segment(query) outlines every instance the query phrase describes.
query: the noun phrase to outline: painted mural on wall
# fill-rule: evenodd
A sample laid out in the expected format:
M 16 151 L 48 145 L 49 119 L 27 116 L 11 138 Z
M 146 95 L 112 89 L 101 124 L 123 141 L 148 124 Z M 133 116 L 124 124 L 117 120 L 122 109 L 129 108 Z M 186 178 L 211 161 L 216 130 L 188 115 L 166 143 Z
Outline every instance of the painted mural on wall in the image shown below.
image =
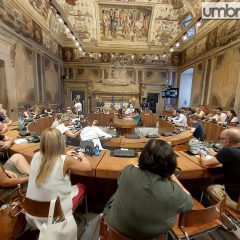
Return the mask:
M 61 58 L 62 54 L 62 48 L 59 47 L 59 45 L 52 37 L 48 32 L 44 31 L 38 23 L 27 15 L 21 12 L 21 11 L 16 5 L 12 5 L 13 1 L 3 0 L 1 1 L 0 2 L 0 19 L 17 33 L 27 38 L 29 38 L 36 42 L 38 44 L 42 46 L 57 56 Z M 52 22 L 58 22 L 54 16 Z M 45 2 L 48 3 L 48 1 Z
M 36 11 L 46 19 L 47 19 L 48 14 L 50 7 L 50 5 L 49 0 L 29 0 L 29 2 Z
M 139 41 L 146 42 L 147 40 L 149 28 L 151 13 L 151 8 L 144 7 L 138 8 L 129 6 L 129 7 L 124 6 L 124 7 L 119 6 L 99 5 L 99 9 L 100 39 L 102 41 L 120 41 L 124 40 L 126 42 L 137 42 Z
M 32 37 L 32 30 L 33 28 L 32 19 L 25 15 L 20 12 L 17 8 L 12 8 L 14 7 L 10 4 L 11 2 L 12 1 L 3 0 L 1 1 L 0 2 L 0 19 L 7 25 L 15 31 L 20 34 L 24 36 L 29 38 Z
M 238 20 L 229 20 L 218 26 L 206 35 L 182 52 L 181 61 L 182 64 L 187 62 L 194 58 L 210 51 L 218 47 L 220 47 L 228 44 L 233 41 L 237 40 L 240 36 L 240 21 Z

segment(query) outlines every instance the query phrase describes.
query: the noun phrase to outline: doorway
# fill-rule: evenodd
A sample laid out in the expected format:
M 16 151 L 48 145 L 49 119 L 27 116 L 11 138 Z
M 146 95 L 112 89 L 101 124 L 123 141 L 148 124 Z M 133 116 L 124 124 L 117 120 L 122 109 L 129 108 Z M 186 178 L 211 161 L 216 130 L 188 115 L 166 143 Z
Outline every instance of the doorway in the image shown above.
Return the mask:
M 158 93 L 148 93 L 147 96 L 147 108 L 153 112 L 151 113 L 156 113 L 156 104 L 158 103 L 158 99 L 159 95 Z
M 191 94 L 192 88 L 192 81 L 194 72 L 194 68 L 190 68 L 181 73 L 180 82 L 179 95 L 178 108 L 185 107 L 189 107 L 190 105 Z

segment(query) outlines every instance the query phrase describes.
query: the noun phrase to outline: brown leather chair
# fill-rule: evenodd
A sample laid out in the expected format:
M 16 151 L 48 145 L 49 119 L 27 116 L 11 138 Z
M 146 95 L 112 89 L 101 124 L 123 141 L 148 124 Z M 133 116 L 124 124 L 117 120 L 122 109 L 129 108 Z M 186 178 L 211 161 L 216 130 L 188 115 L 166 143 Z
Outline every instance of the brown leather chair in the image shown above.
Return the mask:
M 205 232 L 222 225 L 220 221 L 218 223 L 217 219 L 223 216 L 225 212 L 226 197 L 219 202 L 215 205 L 207 208 L 198 209 L 194 209 L 190 211 L 183 213 L 182 212 L 179 216 L 178 227 L 180 228 L 183 233 L 185 238 L 188 240 L 190 239 L 190 236 L 197 235 L 201 233 Z M 182 239 L 182 237 L 181 237 L 177 239 Z
M 36 217 L 42 217 L 47 218 L 49 213 L 50 201 L 37 201 L 29 198 L 25 196 L 26 195 L 22 193 L 21 189 L 19 189 L 19 198 L 21 198 L 22 206 L 26 213 Z M 64 217 L 61 206 L 59 198 L 58 197 L 55 206 L 54 215 L 54 219 L 60 219 Z M 88 212 L 87 201 L 85 193 L 82 194 L 84 195 L 80 198 L 79 203 L 80 204 L 83 200 L 84 198 L 85 202 L 85 207 L 86 215 L 85 222 L 85 226 L 87 226 L 88 222 Z M 72 210 L 74 211 L 73 212 L 77 209 L 76 208 Z
M 42 217 L 47 218 L 48 216 L 50 204 L 50 201 L 37 201 L 29 198 L 24 195 L 21 190 L 19 190 L 19 194 L 21 198 L 21 204 L 26 213 L 36 217 Z M 63 215 L 61 207 L 59 198 L 58 198 L 55 205 L 54 216 L 54 218 L 59 218 L 63 217 Z
M 116 230 L 114 229 L 105 222 L 102 213 L 100 216 L 99 236 L 99 240 L 131 240 L 131 239 L 123 235 Z M 165 238 L 165 234 L 161 234 L 154 240 L 163 240 Z

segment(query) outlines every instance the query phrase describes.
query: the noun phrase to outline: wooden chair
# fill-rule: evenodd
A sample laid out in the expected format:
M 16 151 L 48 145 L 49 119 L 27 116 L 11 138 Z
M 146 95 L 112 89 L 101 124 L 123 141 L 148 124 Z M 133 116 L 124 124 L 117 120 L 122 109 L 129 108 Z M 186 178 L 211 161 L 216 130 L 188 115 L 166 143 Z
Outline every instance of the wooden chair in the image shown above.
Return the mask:
M 100 216 L 99 225 L 100 223 L 99 230 L 99 240 L 131 240 L 131 239 L 123 235 L 116 230 L 114 229 L 105 222 L 102 213 Z M 164 240 L 165 236 L 165 234 L 161 234 L 154 240 Z
M 188 240 L 190 239 L 190 236 L 194 236 L 208 231 L 212 229 L 222 225 L 220 221 L 216 221 L 216 220 L 224 215 L 225 210 L 226 198 L 224 198 L 219 202 L 215 205 L 207 208 L 202 208 L 200 203 L 198 203 L 195 199 L 195 204 L 194 208 L 197 208 L 179 215 L 178 226 L 184 235 L 185 236 L 178 236 L 176 233 L 175 236 L 177 236 L 177 239 L 182 239 L 186 238 Z
M 50 204 L 50 201 L 37 201 L 29 198 L 24 195 L 20 189 L 19 191 L 19 195 L 21 198 L 22 206 L 26 213 L 36 217 L 40 217 L 47 218 L 48 216 Z M 59 198 L 58 198 L 55 205 L 54 216 L 55 220 L 57 218 L 62 218 L 63 216 Z
M 22 204 L 21 204 L 26 213 L 30 214 L 32 216 L 36 217 L 40 217 L 47 218 L 48 216 L 50 204 L 50 201 L 38 201 L 31 199 L 27 197 L 22 193 L 21 189 L 19 189 L 19 197 L 21 200 Z M 64 218 L 64 214 L 63 214 L 60 202 L 60 199 L 58 198 L 55 205 L 54 215 L 54 219 L 60 219 Z M 87 226 L 88 222 L 88 210 L 87 201 L 85 192 L 81 198 L 80 197 L 79 204 L 83 201 L 84 198 L 85 202 L 85 212 L 86 210 L 85 226 Z M 78 205 L 73 209 L 73 213 L 76 209 Z
M 226 215 L 230 217 L 233 221 L 234 222 L 240 222 L 240 196 L 239 196 L 237 204 L 237 210 L 231 208 L 227 206 L 225 208 L 226 212 Z M 211 203 L 215 204 L 218 200 L 216 197 L 208 192 L 207 191 L 207 195 Z

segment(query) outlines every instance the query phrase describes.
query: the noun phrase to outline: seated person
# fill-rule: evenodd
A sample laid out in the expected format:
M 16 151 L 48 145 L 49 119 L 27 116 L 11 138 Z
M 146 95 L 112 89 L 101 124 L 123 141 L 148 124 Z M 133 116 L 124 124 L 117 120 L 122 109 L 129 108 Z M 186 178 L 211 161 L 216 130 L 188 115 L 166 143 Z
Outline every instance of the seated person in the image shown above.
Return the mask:
M 227 125 L 235 125 L 239 124 L 239 121 L 235 111 L 234 110 L 231 110 L 227 111 L 227 117 L 225 121 Z
M 206 158 L 204 152 L 200 150 L 198 151 L 200 155 L 200 161 L 202 166 L 209 168 L 222 164 L 223 171 L 224 175 L 224 185 L 212 185 L 206 190 L 215 196 L 219 200 L 226 194 L 227 198 L 226 204 L 231 208 L 236 209 L 239 196 L 240 196 L 240 128 L 230 128 L 221 132 L 219 140 L 223 147 L 217 154 L 213 149 L 209 148 L 206 149 L 208 153 L 213 157 L 211 158 Z
M 27 104 L 24 106 L 24 110 L 23 115 L 22 113 L 24 119 L 33 119 L 31 118 L 35 117 L 35 112 L 34 112 L 32 107 L 28 104 Z
M 118 110 L 118 114 L 117 115 L 119 119 L 121 119 L 125 116 L 123 108 L 121 108 Z
M 52 123 L 51 128 L 56 128 L 60 123 L 59 122 L 63 114 L 61 113 L 57 113 L 55 116 L 54 122 Z
M 210 115 L 211 110 L 206 106 L 201 106 L 197 109 L 196 114 L 199 118 L 202 118 L 208 115 L 209 113 Z
M 66 140 L 66 137 L 74 138 L 80 135 L 80 131 L 75 131 L 75 132 L 69 129 L 69 125 L 72 125 L 71 119 L 72 120 L 71 116 L 68 115 L 70 114 L 63 114 L 59 122 L 60 124 L 56 126 L 56 130 L 57 128 L 65 137 Z
M 190 210 L 193 206 L 193 201 L 190 194 L 181 184 L 177 179 L 174 174 L 176 166 L 176 158 L 171 146 L 166 142 L 162 140 L 155 140 L 151 139 L 145 145 L 138 161 L 138 165 L 127 165 L 121 172 L 118 179 L 118 189 L 108 202 L 104 210 L 104 218 L 109 225 L 125 236 L 131 239 L 153 239 L 162 233 L 166 233 L 172 228 L 175 223 L 176 219 L 178 213 Z
M 113 103 L 111 103 L 110 108 L 112 110 L 116 109 L 115 108 L 115 104 Z
M 220 107 L 221 108 L 217 108 L 216 113 L 211 119 L 215 119 L 217 121 L 215 122 L 221 123 L 225 122 L 226 118 L 227 118 L 227 114 L 224 113 L 222 108 Z
M 8 127 L 0 121 L 0 134 L 2 134 L 8 131 Z
M 192 126 L 194 127 L 190 128 L 190 130 L 193 134 L 193 136 L 197 139 L 201 141 L 204 141 L 204 129 L 201 123 L 197 121 L 199 120 L 198 119 L 197 116 L 193 115 L 192 114 L 189 118 L 190 123 L 194 125 Z
M 50 104 L 48 102 L 45 107 L 45 109 L 46 109 L 48 114 L 53 114 L 54 111 L 53 110 Z
M 129 103 L 129 104 L 125 112 L 125 115 L 131 115 L 134 111 L 135 110 L 132 104 L 133 103 Z
M 5 151 L 10 148 L 13 143 L 14 143 L 14 139 L 11 137 L 10 137 L 0 134 L 0 151 Z M 0 125 L 1 127 L 1 122 Z
M 19 184 L 23 185 L 23 189 L 26 189 L 28 180 L 29 170 L 29 164 L 22 154 L 13 154 L 2 167 L 1 163 L 0 166 L 0 202 L 2 203 L 6 203 L 12 192 L 14 188 L 16 188 Z
M 180 111 L 182 110 L 177 109 L 176 112 L 176 117 L 172 118 L 171 118 L 173 122 L 174 123 L 180 126 L 187 126 L 187 119 L 185 115 Z
M 141 112 L 139 108 L 136 108 L 133 114 L 132 115 L 132 116 L 135 122 L 136 121 L 138 124 L 141 123 L 141 114 L 140 116 Z
M 12 124 L 12 120 L 9 119 L 6 113 L 6 110 L 4 109 L 2 104 L 0 104 L 0 122 L 4 123 L 6 126 L 10 126 Z
M 83 153 L 70 152 L 70 153 L 66 154 L 66 147 L 64 139 L 61 133 L 56 129 L 52 128 L 48 128 L 41 134 L 40 151 L 34 155 L 30 165 L 29 180 L 26 196 L 37 201 L 49 201 L 58 197 L 60 198 L 62 210 L 65 216 L 68 216 L 78 205 L 85 187 L 83 184 L 79 183 L 75 185 L 72 185 L 70 179 L 70 172 L 78 175 L 84 172 L 87 172 L 92 170 L 91 164 Z M 30 225 L 37 228 L 41 226 L 43 222 L 47 222 L 47 218 L 40 218 L 25 214 Z
M 92 124 L 92 126 L 88 126 L 84 128 L 83 129 L 81 132 L 80 137 L 82 141 L 91 140 L 94 142 L 94 146 L 96 146 L 98 144 L 100 150 L 103 150 L 100 139 L 106 139 L 104 140 L 109 139 L 113 137 L 109 134 L 105 132 L 95 125 L 99 124 L 97 120 L 94 120 Z

